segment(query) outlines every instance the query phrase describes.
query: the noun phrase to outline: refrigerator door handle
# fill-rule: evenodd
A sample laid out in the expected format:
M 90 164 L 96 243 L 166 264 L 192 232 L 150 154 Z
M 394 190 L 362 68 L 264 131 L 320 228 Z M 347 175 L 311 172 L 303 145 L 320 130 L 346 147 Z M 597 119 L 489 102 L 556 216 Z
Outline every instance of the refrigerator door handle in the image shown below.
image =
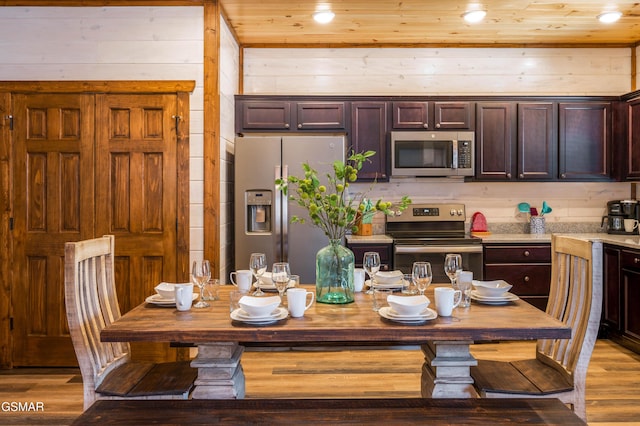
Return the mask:
M 282 238 L 283 248 L 281 261 L 287 261 L 289 260 L 287 255 L 289 251 L 288 238 L 288 225 L 289 221 L 288 214 L 288 195 L 286 196 L 281 193 L 281 191 L 279 191 L 282 197 L 282 234 L 281 232 Z M 288 165 L 284 164 L 282 170 L 282 179 L 286 182 L 288 179 Z
M 281 236 L 282 223 L 283 219 L 282 213 L 283 197 L 282 192 L 275 188 L 275 206 L 274 204 L 275 210 L 274 220 L 275 224 L 275 235 Z M 282 254 L 282 243 L 281 238 L 276 238 L 274 241 L 275 246 L 274 248 L 275 259 L 271 260 L 274 262 L 280 261 Z M 274 181 L 282 177 L 281 166 L 279 165 L 275 165 L 274 170 Z

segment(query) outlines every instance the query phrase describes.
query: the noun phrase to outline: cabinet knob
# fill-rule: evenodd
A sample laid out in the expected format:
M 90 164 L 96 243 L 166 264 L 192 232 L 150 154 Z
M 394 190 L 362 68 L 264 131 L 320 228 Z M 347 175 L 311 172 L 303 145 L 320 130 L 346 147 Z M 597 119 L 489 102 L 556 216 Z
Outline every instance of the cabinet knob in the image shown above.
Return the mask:
M 525 276 L 524 279 L 525 282 L 529 282 L 530 281 L 530 277 L 529 276 Z
M 509 179 L 511 179 L 512 175 L 511 173 L 506 173 L 506 177 Z
M 289 127 L 290 129 L 290 127 L 289 123 L 286 123 L 284 127 L 288 129 Z
M 527 257 L 531 254 L 530 253 L 528 250 L 525 250 L 523 253 L 524 256 Z
M 636 263 L 636 264 L 640 263 L 640 259 L 638 258 L 634 258 L 634 263 Z
M 519 178 L 523 179 L 524 178 L 524 174 L 520 173 L 522 174 L 519 174 Z
M 563 179 L 567 178 L 566 177 L 566 174 L 564 173 L 559 176 Z
M 437 128 L 440 128 L 441 127 L 440 123 L 438 123 L 434 126 Z
M 423 123 L 423 128 L 428 128 L 428 124 L 427 123 Z
M 302 124 L 298 124 L 297 128 L 298 126 L 298 129 L 302 129 L 303 125 Z

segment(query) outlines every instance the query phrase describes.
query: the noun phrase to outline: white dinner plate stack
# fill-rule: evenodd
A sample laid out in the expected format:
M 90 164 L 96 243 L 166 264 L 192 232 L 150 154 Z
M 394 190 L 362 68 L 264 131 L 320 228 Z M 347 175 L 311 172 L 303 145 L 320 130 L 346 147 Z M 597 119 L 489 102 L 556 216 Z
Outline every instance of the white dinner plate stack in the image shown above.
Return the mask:
M 175 307 L 175 298 L 166 298 L 157 293 L 150 296 L 145 299 L 145 302 L 151 304 L 163 307 Z M 199 293 L 194 293 L 191 300 L 195 301 L 199 297 Z
M 402 289 L 404 282 L 404 276 L 402 272 L 398 270 L 394 271 L 381 271 L 375 274 L 375 278 L 373 281 L 373 288 L 390 289 Z M 364 282 L 369 287 L 371 287 L 372 283 L 370 279 Z
M 274 311 L 267 315 L 263 316 L 253 316 L 248 313 L 240 308 L 233 310 L 230 315 L 232 320 L 233 320 L 253 325 L 265 325 L 274 323 L 283 319 L 287 318 L 288 314 L 288 310 L 281 306 L 275 309 Z
M 475 290 L 470 290 L 470 298 L 475 301 L 479 303 L 493 305 L 503 305 L 520 299 L 518 296 L 512 293 L 508 292 L 503 293 L 501 296 L 493 297 L 485 296 L 481 295 Z
M 405 324 L 420 324 L 433 319 L 437 318 L 437 313 L 433 309 L 427 308 L 418 314 L 416 315 L 401 315 L 394 311 L 391 307 L 386 306 L 381 308 L 378 312 L 380 316 L 386 319 L 397 322 Z

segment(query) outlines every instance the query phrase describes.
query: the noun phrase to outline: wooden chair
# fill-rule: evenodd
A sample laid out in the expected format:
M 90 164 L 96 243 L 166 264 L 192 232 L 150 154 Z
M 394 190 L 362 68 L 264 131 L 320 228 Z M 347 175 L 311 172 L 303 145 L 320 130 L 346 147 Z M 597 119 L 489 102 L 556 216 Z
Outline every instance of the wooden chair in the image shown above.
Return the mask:
M 191 368 L 188 361 L 155 364 L 132 362 L 130 356 L 130 348 L 128 343 L 104 343 L 100 341 L 100 331 L 120 317 L 113 272 L 114 256 L 114 236 L 108 235 L 103 237 L 84 241 L 65 243 L 65 304 L 70 333 L 82 376 L 84 392 L 84 409 L 89 408 L 96 399 L 188 399 L 197 373 L 197 369 Z
M 602 243 L 586 241 L 566 236 L 552 235 L 552 278 L 547 313 L 571 326 L 572 330 L 572 339 L 553 340 L 547 339 L 537 341 L 536 359 L 508 362 L 478 360 L 478 365 L 471 368 L 471 374 L 475 382 L 474 386 L 482 397 L 506 398 L 529 397 L 552 397 L 572 406 L 575 413 L 586 422 L 585 391 L 587 369 L 597 336 L 601 312 L 602 298 Z

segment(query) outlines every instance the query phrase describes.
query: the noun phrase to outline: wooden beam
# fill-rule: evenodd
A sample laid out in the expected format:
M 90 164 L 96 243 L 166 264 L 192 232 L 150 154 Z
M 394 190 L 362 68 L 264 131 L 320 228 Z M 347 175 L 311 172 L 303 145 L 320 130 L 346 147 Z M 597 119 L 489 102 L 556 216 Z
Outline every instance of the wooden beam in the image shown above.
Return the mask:
M 206 0 L 204 4 L 204 92 L 203 97 L 204 101 L 203 124 L 204 129 L 203 140 L 204 170 L 203 207 L 204 239 L 203 258 L 210 260 L 215 275 L 220 272 L 220 122 L 219 63 L 218 54 L 220 47 L 220 8 L 218 0 Z
M 162 93 L 193 92 L 195 85 L 195 81 L 191 80 L 145 80 L 127 81 L 123 80 L 113 81 L 89 81 L 0 81 L 0 93 L 4 92 L 23 93 L 108 93 L 112 94 L 123 93 L 135 94 L 154 93 Z

